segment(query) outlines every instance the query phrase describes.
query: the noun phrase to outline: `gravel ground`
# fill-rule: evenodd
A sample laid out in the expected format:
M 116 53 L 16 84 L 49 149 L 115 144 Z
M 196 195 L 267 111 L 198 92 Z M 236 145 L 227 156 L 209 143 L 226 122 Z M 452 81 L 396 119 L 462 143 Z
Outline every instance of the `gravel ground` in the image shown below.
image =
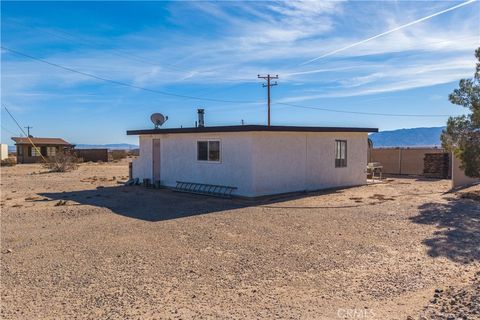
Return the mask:
M 478 306 L 478 273 L 480 269 L 480 201 L 460 193 L 448 193 L 449 181 L 406 178 L 389 179 L 384 183 L 339 190 L 260 200 L 222 199 L 121 185 L 128 171 L 126 162 L 103 164 L 83 164 L 77 171 L 66 173 L 47 173 L 38 165 L 22 165 L 1 169 L 1 318 L 6 319 L 59 319 L 63 318 L 114 319 L 269 318 L 292 319 L 432 319 L 465 316 L 469 319 L 480 319 L 472 305 Z M 458 312 L 450 303 L 453 298 L 461 307 Z M 479 192 L 477 187 L 468 192 Z

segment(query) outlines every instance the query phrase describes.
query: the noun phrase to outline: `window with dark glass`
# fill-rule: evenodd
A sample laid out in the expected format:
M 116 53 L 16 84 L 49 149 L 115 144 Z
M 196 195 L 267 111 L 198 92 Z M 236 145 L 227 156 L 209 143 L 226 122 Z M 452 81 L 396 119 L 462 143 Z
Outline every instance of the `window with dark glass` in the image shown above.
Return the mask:
M 197 160 L 202 161 L 208 161 L 208 141 L 198 141 L 197 144 Z
M 197 141 L 197 160 L 200 161 L 210 161 L 219 162 L 220 160 L 220 141 L 216 140 L 218 141 Z
M 343 140 L 336 140 L 335 143 L 335 167 L 346 167 L 347 165 L 347 141 Z

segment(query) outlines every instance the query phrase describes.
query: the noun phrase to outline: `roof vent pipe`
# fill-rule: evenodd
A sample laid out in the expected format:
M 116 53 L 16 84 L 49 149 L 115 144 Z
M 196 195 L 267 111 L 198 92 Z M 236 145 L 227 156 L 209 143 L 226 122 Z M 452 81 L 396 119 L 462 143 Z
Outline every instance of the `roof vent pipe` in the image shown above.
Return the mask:
M 204 117 L 204 109 L 199 109 L 197 110 L 198 114 L 198 127 L 203 127 L 205 126 Z

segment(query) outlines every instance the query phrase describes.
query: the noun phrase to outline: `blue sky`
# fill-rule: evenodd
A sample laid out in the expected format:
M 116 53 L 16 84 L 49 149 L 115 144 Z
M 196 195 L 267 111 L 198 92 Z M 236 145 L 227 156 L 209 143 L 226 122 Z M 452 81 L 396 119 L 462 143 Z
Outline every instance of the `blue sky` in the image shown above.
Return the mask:
M 125 130 L 152 127 L 148 117 L 155 111 L 170 116 L 165 127 L 193 126 L 196 119 L 196 108 L 205 108 L 207 125 L 259 124 L 266 124 L 266 91 L 256 74 L 279 74 L 278 86 L 272 88 L 272 125 L 284 125 L 377 127 L 382 130 L 443 125 L 448 117 L 401 117 L 352 114 L 297 107 L 302 106 L 353 112 L 436 115 L 459 115 L 466 110 L 448 103 L 448 95 L 457 85 L 459 79 L 473 76 L 475 63 L 473 50 L 480 45 L 480 4 L 475 2 L 337 53 L 306 63 L 312 59 L 461 3 L 457 1 L 266 1 L 88 2 L 2 2 L 1 23 L 2 46 L 76 70 L 155 91 L 151 92 L 110 83 L 61 69 L 1 49 L 1 100 L 23 125 L 31 125 L 35 136 L 62 137 L 73 143 L 137 143 L 137 137 L 126 137 Z M 12 144 L 12 132 L 18 135 L 18 129 L 2 108 L 2 143 Z M 207 99 L 237 101 L 232 103 L 163 95 L 158 91 Z

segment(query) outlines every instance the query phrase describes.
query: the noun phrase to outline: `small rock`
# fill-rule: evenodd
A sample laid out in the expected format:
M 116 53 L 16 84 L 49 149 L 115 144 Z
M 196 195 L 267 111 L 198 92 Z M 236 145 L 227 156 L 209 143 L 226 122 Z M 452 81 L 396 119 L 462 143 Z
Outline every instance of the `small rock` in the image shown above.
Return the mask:
M 10 248 L 9 247 L 6 251 L 6 253 L 11 253 L 14 251 Z

